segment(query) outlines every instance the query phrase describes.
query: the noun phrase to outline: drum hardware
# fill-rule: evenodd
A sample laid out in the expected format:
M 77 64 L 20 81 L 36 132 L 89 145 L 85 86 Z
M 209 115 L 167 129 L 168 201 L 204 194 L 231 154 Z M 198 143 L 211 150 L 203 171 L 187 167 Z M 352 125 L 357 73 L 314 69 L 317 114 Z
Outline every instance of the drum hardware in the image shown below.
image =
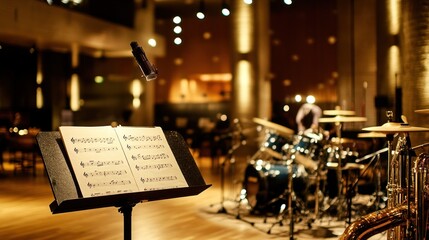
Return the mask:
M 425 158 L 420 159 L 420 157 L 416 159 L 414 171 L 415 171 L 414 180 L 411 176 L 412 157 L 416 156 L 409 140 L 409 132 L 428 132 L 429 128 L 416 127 L 410 126 L 403 116 L 404 124 L 390 122 L 393 118 L 393 112 L 387 111 L 388 122 L 380 126 L 365 128 L 363 130 L 385 133 L 388 145 L 388 183 L 387 187 L 388 199 L 388 208 L 364 216 L 347 227 L 340 239 L 344 240 L 355 239 L 366 239 L 371 236 L 382 231 L 387 231 L 387 240 L 406 239 L 422 239 L 422 231 L 426 232 L 426 221 L 413 220 L 418 219 L 422 220 L 427 217 L 427 209 L 424 208 L 424 204 L 427 200 L 426 178 L 428 170 L 428 166 Z M 395 134 L 399 134 L 396 149 L 394 153 L 392 144 Z M 411 195 L 411 190 L 413 186 L 415 190 L 414 196 Z M 413 235 L 419 235 L 418 238 Z M 423 207 L 419 206 L 423 203 Z
M 320 123 L 335 123 L 337 138 L 338 138 L 338 142 L 341 143 L 342 139 L 341 135 L 343 123 L 358 122 L 363 122 L 367 121 L 367 118 L 363 117 L 359 117 L 347 116 L 338 115 L 334 117 L 322 118 L 318 119 Z M 338 190 L 337 197 L 340 203 L 343 202 L 344 198 L 343 194 L 342 171 L 342 154 L 343 150 L 342 148 L 342 144 L 338 144 L 338 150 L 339 154 L 338 161 L 337 173 L 338 185 Z M 338 204 L 339 212 L 342 212 L 342 204 Z M 350 112 L 350 116 L 351 114 L 353 112 Z
M 234 123 L 231 135 L 233 140 L 233 144 L 229 150 L 228 151 L 223 161 L 221 162 L 220 167 L 221 167 L 220 172 L 220 179 L 221 195 L 221 199 L 220 204 L 221 206 L 217 213 L 228 213 L 224 205 L 225 201 L 225 169 L 226 163 L 230 163 L 231 165 L 235 163 L 234 156 L 235 151 L 242 146 L 246 144 L 245 138 L 243 132 L 240 122 L 238 119 L 234 119 Z

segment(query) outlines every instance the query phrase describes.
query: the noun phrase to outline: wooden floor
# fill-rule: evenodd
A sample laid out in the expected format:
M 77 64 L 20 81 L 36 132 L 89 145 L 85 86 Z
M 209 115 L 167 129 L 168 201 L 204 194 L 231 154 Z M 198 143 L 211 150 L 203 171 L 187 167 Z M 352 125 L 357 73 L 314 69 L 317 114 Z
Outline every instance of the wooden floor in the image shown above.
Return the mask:
M 211 159 L 195 157 L 196 161 L 206 182 L 213 186 L 196 196 L 193 196 L 138 204 L 133 208 L 132 223 L 132 239 L 169 240 L 178 239 L 182 240 L 205 239 L 221 240 L 230 239 L 290 239 L 289 228 L 288 224 L 281 226 L 275 225 L 269 235 L 267 231 L 276 220 L 270 217 L 265 224 L 264 218 L 245 214 L 237 215 L 237 203 L 234 199 L 240 191 L 240 173 L 230 169 L 225 179 L 225 186 L 221 192 L 219 168 L 211 166 Z M 64 240 L 73 239 L 97 239 L 112 240 L 123 239 L 123 215 L 114 207 L 58 214 L 51 214 L 49 205 L 54 199 L 48 180 L 43 170 L 43 164 L 39 164 L 36 178 L 30 174 L 18 173 L 14 175 L 11 167 L 5 162 L 5 169 L 0 178 L 0 239 L 4 240 L 39 239 L 60 239 Z M 316 220 L 316 222 L 310 230 L 306 224 L 297 223 L 294 227 L 294 239 L 336 239 L 344 231 L 345 223 L 334 219 Z M 230 213 L 217 213 L 223 207 Z M 383 235 L 373 239 L 383 239 Z

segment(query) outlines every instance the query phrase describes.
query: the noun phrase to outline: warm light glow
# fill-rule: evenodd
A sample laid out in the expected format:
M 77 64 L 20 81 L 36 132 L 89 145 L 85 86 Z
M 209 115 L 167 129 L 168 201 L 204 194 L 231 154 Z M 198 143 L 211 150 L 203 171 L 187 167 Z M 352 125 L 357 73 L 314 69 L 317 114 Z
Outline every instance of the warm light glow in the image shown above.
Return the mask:
M 388 69 L 389 78 L 391 82 L 392 85 L 390 86 L 393 86 L 400 87 L 395 85 L 399 84 L 400 86 L 400 83 L 396 83 L 397 77 L 397 76 L 400 72 L 400 55 L 398 46 L 391 46 L 388 51 L 389 64 Z
M 80 106 L 80 90 L 79 79 L 78 74 L 74 73 L 71 77 L 70 96 L 70 106 L 72 111 L 76 111 L 79 110 Z
M 179 26 L 175 26 L 173 30 L 174 32 L 174 33 L 178 34 L 182 32 L 182 28 Z
M 252 69 L 251 65 L 249 61 L 242 60 L 237 63 L 237 67 L 236 80 L 237 81 L 240 88 L 237 92 L 237 97 L 238 101 L 240 104 L 240 108 L 247 109 L 250 107 L 251 99 L 251 97 L 253 97 L 251 93 L 251 85 L 252 73 Z
M 393 35 L 395 35 L 399 34 L 399 30 L 400 26 L 399 20 L 400 16 L 399 17 L 400 12 L 400 8 L 401 0 L 389 0 L 388 3 L 388 12 L 387 10 L 388 18 L 388 23 L 389 33 Z
M 286 105 L 283 106 L 283 110 L 284 112 L 288 112 L 290 110 L 290 106 L 286 104 Z
M 316 100 L 314 96 L 312 95 L 310 95 L 306 97 L 306 102 L 312 104 L 316 102 Z
M 328 43 L 332 45 L 336 43 L 336 41 L 337 41 L 335 36 L 329 36 L 328 39 Z
M 104 82 L 104 77 L 100 75 L 98 75 L 94 77 L 94 82 L 98 84 L 100 84 Z
M 152 47 L 156 47 L 157 43 L 157 42 L 154 38 L 150 38 L 148 41 L 148 45 Z
M 181 22 L 182 20 L 180 16 L 176 16 L 173 18 L 173 22 L 176 24 L 182 23 Z
M 188 80 L 186 79 L 181 79 L 180 82 L 180 92 L 181 96 L 185 96 L 186 97 L 188 95 L 189 91 L 189 87 Z
M 36 79 L 36 83 L 40 85 L 41 83 L 42 85 L 43 79 L 43 75 L 41 71 L 37 71 Z
M 243 0 L 244 3 L 249 5 L 253 3 L 253 1 L 251 0 Z
M 235 33 L 236 34 L 235 38 L 237 42 L 236 44 L 238 52 L 243 54 L 248 53 L 252 50 L 254 37 L 253 34 L 254 18 L 251 5 L 241 4 L 237 8 L 234 13 L 234 21 L 236 22 L 232 25 L 239 26 L 239 27 Z
M 133 98 L 132 104 L 134 109 L 136 109 L 140 107 L 141 103 L 141 102 L 140 98 L 135 98 L 137 97 Z
M 203 12 L 199 12 L 196 14 L 197 18 L 201 20 L 205 18 L 205 14 Z
M 180 37 L 176 37 L 174 40 L 174 42 L 176 45 L 180 45 L 182 43 L 182 39 Z
M 135 97 L 140 97 L 140 95 L 141 95 L 143 91 L 143 87 L 141 81 L 138 79 L 134 79 L 131 83 L 130 91 L 134 98 Z
M 42 89 L 41 87 L 37 87 L 36 92 L 36 106 L 39 110 L 40 109 L 43 107 L 43 94 Z
M 232 77 L 232 74 L 230 73 L 221 73 L 217 74 L 201 74 L 200 76 L 200 80 L 209 82 L 210 81 L 222 81 L 226 82 L 231 81 Z
M 302 100 L 302 96 L 298 94 L 298 95 L 295 96 L 295 101 L 297 102 L 301 102 Z

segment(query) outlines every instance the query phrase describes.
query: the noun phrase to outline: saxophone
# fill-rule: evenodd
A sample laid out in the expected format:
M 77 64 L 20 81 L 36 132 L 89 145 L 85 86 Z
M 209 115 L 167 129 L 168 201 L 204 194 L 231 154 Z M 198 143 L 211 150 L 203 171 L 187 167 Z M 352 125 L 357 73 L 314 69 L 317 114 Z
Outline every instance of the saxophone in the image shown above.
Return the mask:
M 414 197 L 409 196 L 405 198 L 403 191 L 399 192 L 400 198 L 398 199 L 406 199 L 402 203 L 395 206 L 389 206 L 388 208 L 374 212 L 360 218 L 347 227 L 343 234 L 341 235 L 340 240 L 357 240 L 366 239 L 372 236 L 385 231 L 391 231 L 388 235 L 388 239 L 408 239 L 425 240 L 427 235 L 427 225 L 428 209 L 429 173 L 428 169 L 429 159 L 429 154 L 423 153 L 419 155 L 414 164 L 413 172 L 414 188 Z M 406 236 L 406 227 L 408 227 L 408 236 Z M 412 227 L 404 225 L 412 225 Z
M 366 215 L 355 221 L 350 225 L 346 229 L 342 235 L 341 234 L 340 240 L 358 240 L 367 239 L 372 236 L 385 231 L 399 226 L 405 223 L 408 210 L 407 204 L 403 204 L 399 206 L 394 208 L 388 208 L 371 213 Z M 414 204 L 411 204 L 412 213 L 415 213 L 415 209 Z

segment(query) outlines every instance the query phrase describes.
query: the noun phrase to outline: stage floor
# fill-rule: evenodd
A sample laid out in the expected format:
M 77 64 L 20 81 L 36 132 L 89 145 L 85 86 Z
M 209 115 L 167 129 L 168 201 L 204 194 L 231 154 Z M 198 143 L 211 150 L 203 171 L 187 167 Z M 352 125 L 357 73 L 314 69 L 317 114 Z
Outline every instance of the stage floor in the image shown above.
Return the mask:
M 226 169 L 223 188 L 220 179 L 220 169 L 218 165 L 213 168 L 211 159 L 206 157 L 195 157 L 196 161 L 207 184 L 213 184 L 210 188 L 195 196 L 141 203 L 134 206 L 132 214 L 132 239 L 173 240 L 211 239 L 215 240 L 236 239 L 289 239 L 291 227 L 288 217 L 284 214 L 278 217 L 284 217 L 282 224 L 274 224 L 279 220 L 273 216 L 266 218 L 246 212 L 246 206 L 238 203 L 237 198 L 241 186 L 240 179 L 241 173 L 236 169 Z M 43 164 L 39 162 L 36 175 L 20 173 L 14 174 L 11 167 L 5 159 L 5 169 L 0 178 L 0 240 L 37 239 L 81 239 L 99 239 L 112 240 L 123 239 L 123 216 L 113 207 L 58 214 L 51 214 L 49 205 L 54 199 L 47 176 L 44 173 Z M 345 221 L 332 216 L 326 216 L 321 219 L 316 219 L 310 228 L 305 219 L 294 224 L 293 235 L 295 239 L 338 239 L 346 227 Z M 370 239 L 385 239 L 385 234 L 380 234 Z M 224 209 L 229 213 L 218 213 Z

